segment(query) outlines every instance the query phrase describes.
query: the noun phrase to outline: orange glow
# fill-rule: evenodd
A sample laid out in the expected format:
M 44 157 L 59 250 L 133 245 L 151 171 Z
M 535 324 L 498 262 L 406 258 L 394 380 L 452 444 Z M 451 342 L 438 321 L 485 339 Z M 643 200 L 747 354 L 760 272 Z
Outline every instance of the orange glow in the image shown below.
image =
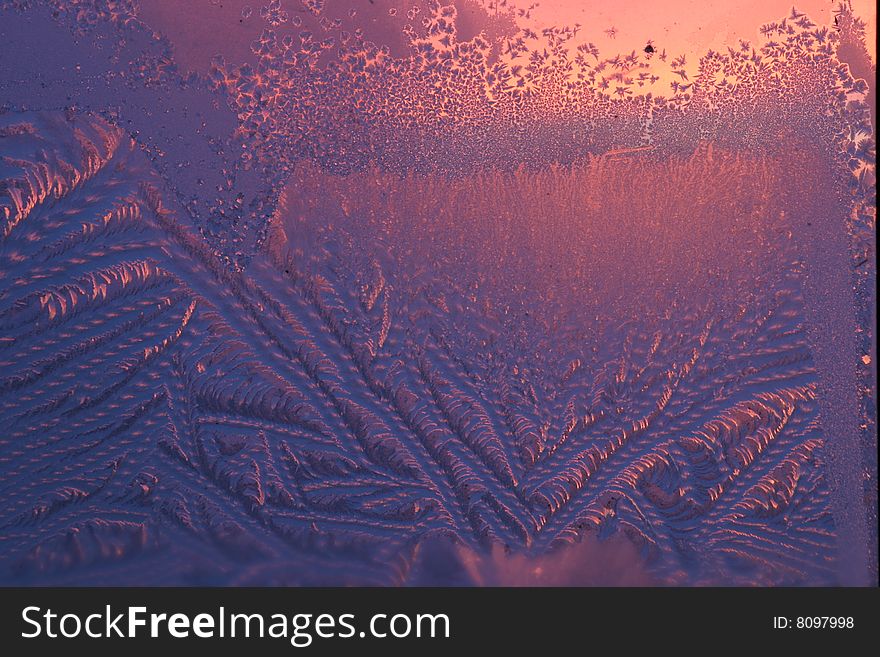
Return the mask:
M 682 54 L 695 63 L 703 53 L 710 49 L 723 51 L 740 40 L 757 41 L 759 27 L 790 14 L 793 3 L 799 12 L 805 13 L 819 25 L 831 25 L 833 20 L 832 12 L 838 6 L 838 0 L 742 0 L 735 2 L 712 0 L 627 0 L 623 2 L 612 0 L 543 0 L 531 13 L 531 20 L 540 28 L 555 25 L 582 24 L 579 39 L 594 43 L 605 56 L 611 57 L 644 47 L 650 39 L 657 48 L 664 48 L 673 56 Z M 853 12 L 868 23 L 866 39 L 872 58 L 876 62 L 876 4 L 868 0 L 852 0 Z

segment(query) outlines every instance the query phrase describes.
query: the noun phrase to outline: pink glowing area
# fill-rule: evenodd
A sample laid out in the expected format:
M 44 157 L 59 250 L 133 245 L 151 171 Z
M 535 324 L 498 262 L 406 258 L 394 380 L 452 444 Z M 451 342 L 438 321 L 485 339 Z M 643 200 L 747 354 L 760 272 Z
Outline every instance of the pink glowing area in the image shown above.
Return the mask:
M 709 50 L 723 50 L 742 41 L 755 42 L 760 38 L 760 27 L 792 14 L 792 2 L 788 0 L 739 0 L 734 2 L 695 0 L 670 0 L 655 2 L 648 0 L 630 0 L 623 2 L 608 0 L 581 2 L 577 0 L 542 0 L 530 13 L 531 19 L 540 29 L 551 25 L 582 25 L 580 39 L 595 43 L 603 53 L 627 54 L 630 50 L 651 42 L 674 56 L 682 54 L 695 63 Z M 803 14 L 819 25 L 833 25 L 834 12 L 841 0 L 804 0 L 793 4 L 797 9 L 790 20 L 797 21 Z M 867 0 L 852 0 L 850 4 L 854 13 L 866 21 L 866 44 L 871 54 L 872 61 L 876 61 L 876 4 Z
M 588 2 L 498 3 L 475 0 L 124 0 L 0 0 L 0 427 L 0 584 L 825 586 L 877 583 L 875 53 L 873 8 L 862 2 Z

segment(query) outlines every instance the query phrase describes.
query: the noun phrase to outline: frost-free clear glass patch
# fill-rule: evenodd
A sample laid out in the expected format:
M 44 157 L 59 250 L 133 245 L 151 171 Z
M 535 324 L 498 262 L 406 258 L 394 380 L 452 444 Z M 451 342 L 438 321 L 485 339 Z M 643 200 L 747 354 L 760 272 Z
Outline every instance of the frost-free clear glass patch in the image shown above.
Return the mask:
M 831 585 L 877 582 L 874 5 L 866 2 L 667 2 L 300 0 L 1 0 L 0 19 L 0 584 Z

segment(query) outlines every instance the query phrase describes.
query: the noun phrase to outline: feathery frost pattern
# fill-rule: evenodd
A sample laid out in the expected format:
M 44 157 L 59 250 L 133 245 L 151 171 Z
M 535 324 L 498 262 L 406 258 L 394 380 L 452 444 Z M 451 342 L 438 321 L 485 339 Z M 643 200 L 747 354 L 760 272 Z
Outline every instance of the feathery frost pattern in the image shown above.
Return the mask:
M 352 227 L 409 252 L 393 267 L 364 252 L 364 268 L 331 273 L 333 248 L 299 221 L 297 234 L 315 244 L 306 263 L 284 234 L 289 205 L 278 210 L 270 255 L 240 274 L 225 271 L 178 215 L 167 209 L 147 161 L 120 132 L 100 119 L 49 114 L 8 114 L 3 123 L 7 229 L 4 243 L 2 416 L 4 477 L 3 566 L 7 576 L 73 583 L 93 572 L 116 581 L 178 581 L 225 573 L 244 582 L 279 576 L 307 582 L 313 564 L 333 563 L 334 578 L 381 582 L 405 582 L 417 544 L 430 535 L 448 535 L 469 545 L 541 551 L 620 531 L 638 546 L 656 577 L 680 582 L 694 567 L 709 581 L 715 568 L 772 583 L 832 578 L 833 522 L 829 512 L 823 436 L 817 425 L 815 373 L 800 321 L 802 300 L 790 273 L 771 266 L 758 275 L 779 278 L 774 296 L 763 299 L 736 285 L 725 298 L 674 305 L 663 311 L 577 321 L 585 333 L 563 343 L 565 355 L 536 342 L 561 311 L 552 299 L 517 300 L 540 315 L 533 325 L 511 315 L 515 297 L 496 304 L 491 261 L 474 265 L 475 286 L 460 289 L 439 282 L 468 280 L 440 269 L 430 282 L 418 283 L 429 244 L 441 268 L 461 248 L 464 262 L 480 257 L 450 235 L 448 246 L 410 219 L 456 213 L 477 252 L 504 221 L 513 236 L 545 209 L 543 174 L 499 174 L 459 185 L 457 205 L 443 210 L 416 206 L 439 201 L 418 186 L 438 184 L 433 180 L 381 181 L 387 206 Z M 529 252 L 524 245 L 481 255 L 501 259 L 532 253 L 531 268 L 507 267 L 518 275 L 545 276 L 555 266 L 558 291 L 588 275 L 565 250 L 584 248 L 603 227 L 559 213 Z M 608 204 L 619 169 L 600 160 L 574 172 L 570 190 L 560 178 L 557 196 L 605 194 L 596 207 Z M 302 173 L 328 186 L 326 200 L 357 216 L 362 180 L 334 179 L 311 169 Z M 597 286 L 620 265 L 600 252 L 581 254 Z M 511 193 L 523 193 L 520 216 L 499 216 L 491 204 Z M 663 173 L 684 178 L 709 155 L 697 153 Z M 505 322 L 529 327 L 524 343 L 504 344 Z M 758 173 L 748 178 L 760 197 L 771 176 Z M 735 159 L 728 159 L 716 176 L 742 175 Z M 677 225 L 659 228 L 669 240 L 687 241 Z M 168 553 L 184 556 L 179 572 L 167 572 Z M 668 267 L 689 256 L 683 242 Z M 467 208 L 498 219 L 479 223 Z M 621 218 L 622 241 L 633 236 Z M 713 210 L 723 209 L 724 199 L 710 199 Z M 119 247 L 96 249 L 98 238 Z M 582 243 L 564 237 L 575 228 Z M 583 315 L 596 312 L 587 297 Z
M 393 13 L 384 2 L 342 12 L 338 3 L 274 0 L 254 5 L 212 4 L 215 20 L 235 14 L 229 39 L 180 37 L 197 20 L 137 0 L 0 0 L 0 132 L 0 561 L 0 584 L 432 584 L 431 561 L 449 562 L 452 580 L 469 583 L 848 584 L 876 581 L 875 179 L 874 96 L 864 25 L 844 1 L 824 27 L 797 10 L 760 28 L 760 37 L 692 60 L 659 44 L 605 57 L 577 26 L 533 30 L 527 9 L 472 0 L 414 0 Z

